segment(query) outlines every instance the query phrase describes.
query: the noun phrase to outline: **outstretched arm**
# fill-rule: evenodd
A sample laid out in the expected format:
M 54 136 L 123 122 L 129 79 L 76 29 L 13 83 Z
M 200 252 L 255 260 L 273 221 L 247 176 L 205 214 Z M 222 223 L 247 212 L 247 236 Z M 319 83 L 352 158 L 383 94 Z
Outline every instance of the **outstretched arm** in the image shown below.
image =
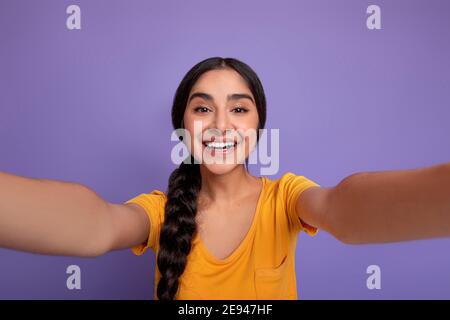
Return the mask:
M 379 243 L 404 241 L 443 237 L 450 237 L 450 163 L 446 163 L 423 168 L 407 170 L 380 171 L 357 173 L 349 176 L 342 180 L 337 186 L 330 188 L 313 187 L 303 192 L 299 199 L 298 205 L 302 220 L 325 230 L 329 232 L 342 242 L 350 244 Z
M 82 184 L 53 180 L 28 178 L 0 172 L 0 247 L 29 252 L 52 255 L 62 255 L 88 257 L 98 256 L 112 250 L 127 248 L 143 242 L 147 238 L 150 225 L 149 219 L 143 210 L 135 205 L 125 205 L 108 203 L 102 199 L 92 190 Z

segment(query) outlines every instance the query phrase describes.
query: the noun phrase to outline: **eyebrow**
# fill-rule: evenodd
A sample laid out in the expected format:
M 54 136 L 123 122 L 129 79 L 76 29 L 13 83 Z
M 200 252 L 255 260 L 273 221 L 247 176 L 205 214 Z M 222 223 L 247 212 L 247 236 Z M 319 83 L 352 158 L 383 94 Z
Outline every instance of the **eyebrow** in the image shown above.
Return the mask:
M 252 97 L 249 95 L 245 93 L 235 93 L 227 96 L 227 101 L 233 101 L 241 99 L 249 99 L 252 103 L 256 104 L 255 103 Z M 213 102 L 214 100 L 214 98 L 209 94 L 202 92 L 195 92 L 197 93 L 193 93 L 189 98 L 188 103 L 192 100 L 197 97 L 202 98 L 209 101 Z

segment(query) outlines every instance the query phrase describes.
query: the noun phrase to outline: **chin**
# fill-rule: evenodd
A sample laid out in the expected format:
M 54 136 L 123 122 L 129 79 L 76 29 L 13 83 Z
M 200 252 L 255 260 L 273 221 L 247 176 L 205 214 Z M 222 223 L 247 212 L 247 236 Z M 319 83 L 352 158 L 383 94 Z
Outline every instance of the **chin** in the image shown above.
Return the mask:
M 232 171 L 240 166 L 240 164 L 202 164 L 203 167 L 207 169 L 210 173 L 217 175 L 223 175 L 228 173 Z

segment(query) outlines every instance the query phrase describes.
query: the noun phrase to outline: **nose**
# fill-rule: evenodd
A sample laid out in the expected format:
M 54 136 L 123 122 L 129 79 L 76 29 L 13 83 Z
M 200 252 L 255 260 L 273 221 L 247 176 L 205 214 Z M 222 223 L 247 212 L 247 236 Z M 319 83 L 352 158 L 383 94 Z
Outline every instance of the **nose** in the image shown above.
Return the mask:
M 224 132 L 228 129 L 232 129 L 232 124 L 229 115 L 226 110 L 222 109 L 220 109 L 215 113 L 214 122 L 214 127 L 218 129 L 222 132 Z

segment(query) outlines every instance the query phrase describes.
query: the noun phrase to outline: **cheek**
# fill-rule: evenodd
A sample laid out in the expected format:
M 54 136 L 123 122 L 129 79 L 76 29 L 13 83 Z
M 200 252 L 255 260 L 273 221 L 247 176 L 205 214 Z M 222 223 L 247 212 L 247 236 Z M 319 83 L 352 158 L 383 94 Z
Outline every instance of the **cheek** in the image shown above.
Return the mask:
M 259 123 L 258 118 L 253 117 L 249 117 L 245 119 L 243 119 L 237 123 L 237 127 L 240 129 L 245 130 L 257 130 Z
M 200 127 L 202 128 L 208 125 L 208 124 L 211 120 L 206 117 L 199 116 L 194 114 L 186 114 L 183 119 L 184 123 L 184 127 L 190 131 L 191 132 L 193 132 L 195 127 Z
M 201 136 L 202 130 L 197 127 L 203 125 L 203 123 L 201 122 L 195 122 L 189 121 L 185 124 L 184 128 L 185 130 L 189 135 L 184 143 L 185 143 L 190 153 L 196 155 L 201 154 L 202 144 L 201 140 L 202 142 Z
M 246 117 L 243 118 L 241 122 L 244 125 L 249 129 L 250 128 L 256 129 L 259 123 L 259 117 L 256 111 L 252 111 L 251 114 Z

